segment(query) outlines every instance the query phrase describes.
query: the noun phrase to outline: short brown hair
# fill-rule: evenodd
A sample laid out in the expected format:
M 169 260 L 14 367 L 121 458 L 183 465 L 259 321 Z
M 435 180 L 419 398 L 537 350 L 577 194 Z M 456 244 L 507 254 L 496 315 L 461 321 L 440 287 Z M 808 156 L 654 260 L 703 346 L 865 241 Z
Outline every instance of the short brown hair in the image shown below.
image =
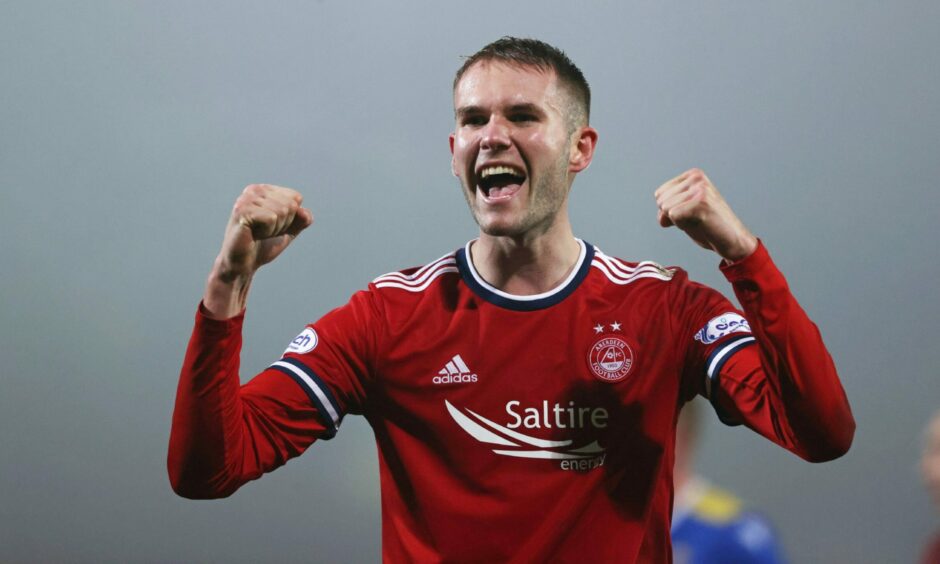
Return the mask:
M 551 70 L 555 72 L 560 82 L 567 87 L 573 99 L 576 112 L 583 113 L 583 123 L 588 124 L 590 112 L 590 88 L 582 72 L 563 51 L 537 39 L 506 36 L 494 41 L 467 58 L 456 74 L 453 85 L 455 91 L 465 72 L 476 63 L 487 61 L 497 61 L 512 65 L 534 67 L 544 71 Z M 579 121 L 576 114 L 571 116 L 573 122 Z

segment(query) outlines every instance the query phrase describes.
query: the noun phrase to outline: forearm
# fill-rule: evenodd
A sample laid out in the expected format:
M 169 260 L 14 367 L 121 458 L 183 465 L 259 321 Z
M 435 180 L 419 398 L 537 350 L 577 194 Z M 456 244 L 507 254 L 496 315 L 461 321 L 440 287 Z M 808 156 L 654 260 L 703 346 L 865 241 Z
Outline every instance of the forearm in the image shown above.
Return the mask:
M 743 261 L 723 268 L 744 310 L 756 339 L 760 363 L 759 367 L 749 367 L 730 363 L 723 388 L 737 386 L 739 396 L 751 396 L 756 411 L 765 410 L 753 420 L 763 434 L 775 434 L 774 438 L 804 458 L 815 461 L 831 460 L 845 453 L 851 444 L 854 434 L 855 422 L 833 362 L 816 327 L 793 297 L 783 276 L 775 267 L 765 249 L 761 245 L 754 255 Z
M 228 496 L 242 484 L 261 475 L 301 452 L 313 441 L 320 428 L 309 421 L 309 409 L 304 407 L 302 393 L 298 404 L 296 386 L 283 376 L 275 373 L 253 380 L 255 386 L 249 391 L 242 387 L 238 375 L 242 320 L 252 279 L 257 269 L 278 257 L 302 230 L 312 224 L 312 213 L 301 206 L 303 199 L 295 190 L 266 184 L 254 184 L 246 187 L 235 203 L 228 223 L 220 252 L 208 277 L 202 303 L 182 367 L 173 418 L 168 457 L 168 470 L 174 490 L 184 497 L 204 498 Z
M 253 273 L 249 274 L 236 274 L 225 268 L 223 259 L 220 255 L 215 262 L 207 280 L 202 302 L 206 314 L 213 319 L 222 320 L 233 318 L 245 311 L 248 295 L 253 277 Z
M 241 386 L 238 372 L 243 314 L 224 320 L 212 319 L 201 307 L 187 350 L 181 372 L 172 424 L 168 456 L 168 470 L 173 490 L 183 497 L 198 499 L 226 497 L 246 483 L 282 465 L 288 460 L 302 453 L 327 430 L 303 389 L 280 371 L 270 368 L 257 375 L 247 384 Z
M 168 471 L 173 489 L 181 496 L 192 498 L 210 498 L 228 496 L 243 482 L 234 446 L 241 444 L 242 423 L 242 406 L 238 397 L 240 385 L 238 376 L 242 315 L 221 321 L 197 314 L 196 324 L 186 354 L 180 376 L 170 438 L 168 458 Z

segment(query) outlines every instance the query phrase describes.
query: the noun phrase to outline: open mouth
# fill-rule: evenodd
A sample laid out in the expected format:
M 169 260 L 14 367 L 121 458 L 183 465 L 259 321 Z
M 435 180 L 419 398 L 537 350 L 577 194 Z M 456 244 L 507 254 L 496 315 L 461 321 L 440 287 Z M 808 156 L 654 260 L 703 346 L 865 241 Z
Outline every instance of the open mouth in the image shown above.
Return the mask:
M 479 173 L 478 189 L 488 201 L 496 201 L 509 199 L 519 190 L 526 179 L 525 173 L 514 167 L 503 165 L 485 166 Z

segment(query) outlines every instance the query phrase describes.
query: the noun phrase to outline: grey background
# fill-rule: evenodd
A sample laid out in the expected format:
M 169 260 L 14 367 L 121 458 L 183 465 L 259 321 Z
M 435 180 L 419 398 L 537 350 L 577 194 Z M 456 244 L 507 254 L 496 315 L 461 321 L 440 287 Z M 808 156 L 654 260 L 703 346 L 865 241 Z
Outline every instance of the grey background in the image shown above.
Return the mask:
M 584 70 L 594 90 L 593 124 L 601 131 L 596 162 L 575 184 L 571 211 L 577 234 L 617 256 L 683 265 L 695 278 L 730 293 L 712 257 L 676 231 L 658 228 L 651 194 L 659 184 L 691 166 L 703 167 L 745 221 L 762 237 L 828 341 L 859 423 L 851 453 L 832 464 L 810 465 L 747 431 L 708 424 L 700 470 L 770 514 L 795 562 L 912 562 L 938 520 L 918 481 L 919 429 L 940 402 L 936 234 L 939 76 L 938 2 L 794 2 L 780 3 L 342 2 L 325 0 L 270 4 L 225 2 L 1 2 L 0 14 L 0 561 L 376 561 L 381 557 L 376 453 L 365 421 L 349 417 L 340 435 L 224 501 L 192 502 L 173 496 L 166 477 L 165 454 L 178 370 L 196 306 L 233 200 L 248 182 L 272 182 L 301 189 L 317 221 L 282 258 L 259 274 L 250 300 L 241 370 L 246 379 L 277 357 L 294 334 L 381 273 L 432 260 L 474 236 L 475 228 L 450 173 L 446 137 L 452 127 L 450 81 L 463 56 L 505 33 L 538 37 L 561 46 Z

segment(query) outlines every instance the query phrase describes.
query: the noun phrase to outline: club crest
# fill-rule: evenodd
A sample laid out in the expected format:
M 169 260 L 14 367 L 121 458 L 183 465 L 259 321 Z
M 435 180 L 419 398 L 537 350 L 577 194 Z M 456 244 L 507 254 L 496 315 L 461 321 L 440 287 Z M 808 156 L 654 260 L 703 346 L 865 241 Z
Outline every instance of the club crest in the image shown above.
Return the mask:
M 588 362 L 594 375 L 600 380 L 612 383 L 621 381 L 629 374 L 634 362 L 634 355 L 633 351 L 626 341 L 616 336 L 606 336 L 597 340 L 591 348 L 588 355 Z

